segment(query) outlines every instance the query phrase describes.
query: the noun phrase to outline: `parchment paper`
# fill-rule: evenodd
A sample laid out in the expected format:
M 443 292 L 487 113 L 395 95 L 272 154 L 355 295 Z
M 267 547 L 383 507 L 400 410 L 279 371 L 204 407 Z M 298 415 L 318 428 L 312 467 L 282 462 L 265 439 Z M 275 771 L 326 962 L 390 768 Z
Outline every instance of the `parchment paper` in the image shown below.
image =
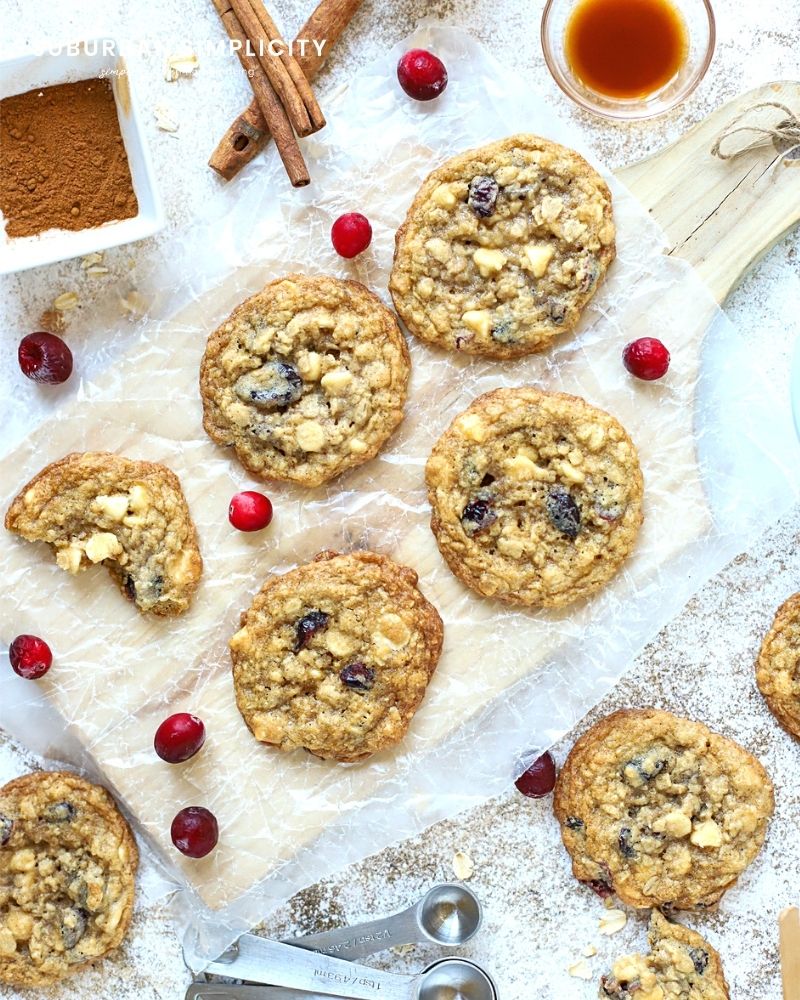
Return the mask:
M 170 291 L 162 308 L 185 303 L 170 319 L 149 318 L 136 342 L 123 332 L 110 333 L 121 350 L 111 366 L 2 461 L 3 507 L 38 468 L 72 450 L 103 449 L 166 463 L 179 475 L 199 530 L 206 570 L 192 611 L 169 622 L 142 616 L 122 598 L 101 566 L 72 579 L 57 568 L 47 550 L 8 536 L 0 552 L 0 575 L 6 588 L 3 640 L 25 631 L 44 633 L 56 653 L 56 665 L 37 688 L 135 816 L 141 830 L 176 867 L 178 913 L 193 929 L 192 948 L 209 957 L 305 884 L 504 789 L 526 760 L 557 739 L 609 689 L 641 646 L 766 522 L 790 505 L 796 486 L 796 453 L 736 333 L 688 266 L 662 255 L 663 239 L 639 205 L 612 177 L 619 255 L 577 335 L 565 338 L 548 354 L 505 364 L 457 357 L 411 342 L 413 382 L 405 421 L 380 458 L 315 492 L 270 485 L 276 516 L 268 531 L 251 537 L 231 530 L 225 513 L 233 491 L 260 487 L 202 433 L 197 373 L 206 337 L 239 301 L 282 273 L 294 270 L 357 277 L 386 298 L 395 232 L 421 179 L 451 153 L 518 131 L 533 131 L 580 149 L 580 143 L 465 33 L 428 25 L 325 104 L 329 127 L 305 145 L 313 176 L 312 188 L 291 195 L 274 156 L 227 190 L 169 260 L 154 262 L 152 281 Z M 614 581 L 592 600 L 557 612 L 525 612 L 477 597 L 453 578 L 438 553 L 429 526 L 422 470 L 431 446 L 450 420 L 482 391 L 523 382 L 575 393 L 617 415 L 638 446 L 645 479 L 645 522 L 634 554 Z M 342 766 L 300 754 L 284 755 L 255 743 L 235 708 L 227 646 L 241 612 L 269 575 L 306 561 L 322 548 L 372 547 L 412 566 L 445 621 L 445 651 L 422 708 L 402 746 L 361 764 Z M 413 43 L 438 50 L 450 69 L 450 86 L 434 107 L 411 103 L 393 83 L 397 56 Z M 201 754 L 179 768 L 166 765 L 152 753 L 153 732 L 165 715 L 187 709 L 204 718 L 209 738 Z M 62 755 L 61 732 L 39 730 L 33 685 L 2 677 L 0 722 L 39 750 Z M 217 851 L 201 862 L 181 858 L 168 842 L 171 816 L 189 803 L 207 805 L 218 817 L 222 834 Z M 637 383 L 620 364 L 624 343 L 646 334 L 660 336 L 673 352 L 670 373 L 660 384 Z M 331 222 L 347 209 L 366 212 L 376 233 L 371 251 L 350 265 L 336 256 L 328 242 Z

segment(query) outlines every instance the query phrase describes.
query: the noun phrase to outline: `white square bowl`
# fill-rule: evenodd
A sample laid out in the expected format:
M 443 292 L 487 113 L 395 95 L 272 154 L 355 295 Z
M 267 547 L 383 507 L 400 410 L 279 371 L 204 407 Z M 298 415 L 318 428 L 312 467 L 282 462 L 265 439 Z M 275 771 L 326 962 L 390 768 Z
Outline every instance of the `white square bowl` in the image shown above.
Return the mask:
M 151 236 L 164 226 L 164 213 L 143 131 L 142 117 L 133 92 L 124 56 L 117 41 L 109 37 L 96 37 L 73 43 L 50 46 L 43 50 L 0 61 L 0 99 L 39 88 L 98 77 L 110 78 L 139 213 L 132 218 L 78 231 L 52 229 L 30 237 L 8 238 L 3 230 L 0 234 L 0 274 L 6 274 L 84 255 Z

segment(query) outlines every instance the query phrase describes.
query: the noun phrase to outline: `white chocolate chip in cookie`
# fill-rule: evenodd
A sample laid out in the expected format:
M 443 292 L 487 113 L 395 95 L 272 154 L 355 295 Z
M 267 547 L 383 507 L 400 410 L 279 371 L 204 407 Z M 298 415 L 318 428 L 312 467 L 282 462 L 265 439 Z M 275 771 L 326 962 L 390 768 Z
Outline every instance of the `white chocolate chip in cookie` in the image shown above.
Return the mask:
M 129 507 L 135 513 L 141 513 L 149 507 L 151 502 L 150 494 L 144 485 L 140 483 L 134 483 L 129 490 Z
M 533 478 L 536 472 L 537 466 L 530 458 L 518 452 L 514 457 L 507 462 L 505 468 L 506 473 L 512 478 L 518 480 L 523 480 Z
M 339 657 L 348 657 L 355 647 L 351 638 L 341 631 L 334 629 L 329 629 L 325 634 L 323 640 L 324 644 L 333 655 Z
M 297 369 L 302 378 L 308 381 L 316 381 L 320 378 L 321 372 L 321 357 L 319 353 L 310 351 L 298 355 L 297 364 Z
M 350 451 L 354 454 L 364 454 L 368 449 L 367 443 L 358 438 L 353 438 L 350 443 Z
M 488 336 L 491 330 L 492 321 L 491 314 L 488 310 L 471 310 L 464 313 L 462 317 L 462 321 L 465 326 L 481 336 Z
M 434 237 L 427 240 L 425 247 L 429 254 L 440 263 L 446 263 L 449 259 L 451 255 L 451 249 L 446 241 L 438 237 Z
M 83 551 L 79 545 L 75 544 L 71 544 L 64 547 L 57 549 L 55 558 L 58 566 L 62 569 L 73 574 L 78 572 L 81 566 Z
M 486 425 L 478 414 L 474 413 L 468 413 L 459 418 L 458 423 L 458 428 L 464 437 L 477 443 L 483 442 L 486 437 Z
M 561 213 L 564 207 L 562 199 L 560 198 L 547 195 L 542 199 L 541 206 L 541 211 L 542 219 L 547 222 L 555 221 Z
M 17 949 L 16 939 L 10 930 L 6 927 L 0 927 L 0 956 L 11 956 L 15 954 Z
M 353 379 L 351 373 L 343 368 L 337 368 L 323 375 L 320 381 L 323 388 L 326 392 L 332 395 L 338 395 L 345 391 L 350 385 Z
M 96 498 L 94 505 L 99 511 L 114 521 L 121 522 L 128 512 L 129 498 L 127 494 L 113 494 L 111 495 L 101 495 Z
M 449 184 L 441 184 L 433 191 L 432 198 L 434 203 L 441 207 L 447 208 L 451 208 L 455 206 L 457 199 L 455 194 Z
M 487 278 L 499 273 L 507 263 L 506 257 L 501 251 L 488 249 L 483 247 L 476 250 L 473 255 L 473 259 L 482 277 Z
M 105 559 L 120 555 L 123 551 L 123 547 L 116 535 L 110 532 L 97 532 L 89 537 L 85 544 L 85 553 L 92 563 L 98 563 L 104 561 Z
M 415 287 L 415 294 L 420 298 L 424 300 L 430 299 L 434 293 L 435 287 L 433 280 L 429 277 L 425 276 L 418 281 Z
M 717 823 L 712 820 L 707 820 L 696 824 L 691 834 L 690 839 L 691 843 L 699 847 L 707 847 L 712 848 L 721 846 L 722 842 L 722 833 Z
M 682 838 L 688 836 L 692 829 L 692 823 L 690 818 L 685 813 L 678 810 L 672 810 L 664 816 L 654 821 L 653 826 L 653 830 L 658 833 L 665 833 L 674 838 Z
M 316 421 L 312 420 L 308 420 L 298 425 L 296 433 L 297 442 L 300 448 L 306 452 L 319 452 L 324 448 L 326 440 L 324 428 Z
M 399 648 L 407 643 L 411 635 L 410 631 L 401 617 L 394 613 L 386 613 L 379 618 L 377 631 L 381 639 L 390 645 L 395 648 Z
M 537 278 L 543 277 L 554 255 L 555 251 L 553 246 L 546 244 L 529 244 L 524 249 L 521 256 L 521 265 L 524 269 L 528 270 Z

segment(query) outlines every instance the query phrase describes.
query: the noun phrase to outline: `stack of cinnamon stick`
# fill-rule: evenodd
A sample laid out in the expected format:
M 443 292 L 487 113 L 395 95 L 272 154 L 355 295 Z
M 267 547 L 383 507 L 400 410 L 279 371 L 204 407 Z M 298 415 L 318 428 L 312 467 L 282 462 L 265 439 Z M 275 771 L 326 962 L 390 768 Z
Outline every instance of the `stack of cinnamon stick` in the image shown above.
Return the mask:
M 230 38 L 234 42 L 239 59 L 247 74 L 254 93 L 254 98 L 274 140 L 292 185 L 298 187 L 308 185 L 310 178 L 297 138 L 313 134 L 325 126 L 325 120 L 306 76 L 261 0 L 212 0 Z

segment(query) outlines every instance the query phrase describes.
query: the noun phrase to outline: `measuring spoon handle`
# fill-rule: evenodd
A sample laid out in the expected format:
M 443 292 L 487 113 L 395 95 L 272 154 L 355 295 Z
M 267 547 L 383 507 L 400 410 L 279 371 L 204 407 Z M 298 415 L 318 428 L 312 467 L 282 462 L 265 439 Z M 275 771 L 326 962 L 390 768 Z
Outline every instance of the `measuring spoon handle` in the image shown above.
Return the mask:
M 238 940 L 233 953 L 229 952 L 207 965 L 205 972 L 217 975 L 263 983 L 314 993 L 361 1000 L 416 1000 L 418 977 L 391 973 L 354 964 L 323 954 L 289 946 L 283 943 L 245 933 Z
M 235 984 L 231 985 L 212 983 L 196 983 L 189 987 L 185 996 L 185 1000 L 330 1000 L 330 998 L 321 994 L 311 993 L 272 986 L 262 985 Z
M 417 904 L 398 914 L 360 924 L 296 938 L 284 939 L 285 943 L 296 947 L 321 953 L 350 961 L 359 960 L 383 950 L 400 945 L 416 943 L 422 939 L 419 926 Z

